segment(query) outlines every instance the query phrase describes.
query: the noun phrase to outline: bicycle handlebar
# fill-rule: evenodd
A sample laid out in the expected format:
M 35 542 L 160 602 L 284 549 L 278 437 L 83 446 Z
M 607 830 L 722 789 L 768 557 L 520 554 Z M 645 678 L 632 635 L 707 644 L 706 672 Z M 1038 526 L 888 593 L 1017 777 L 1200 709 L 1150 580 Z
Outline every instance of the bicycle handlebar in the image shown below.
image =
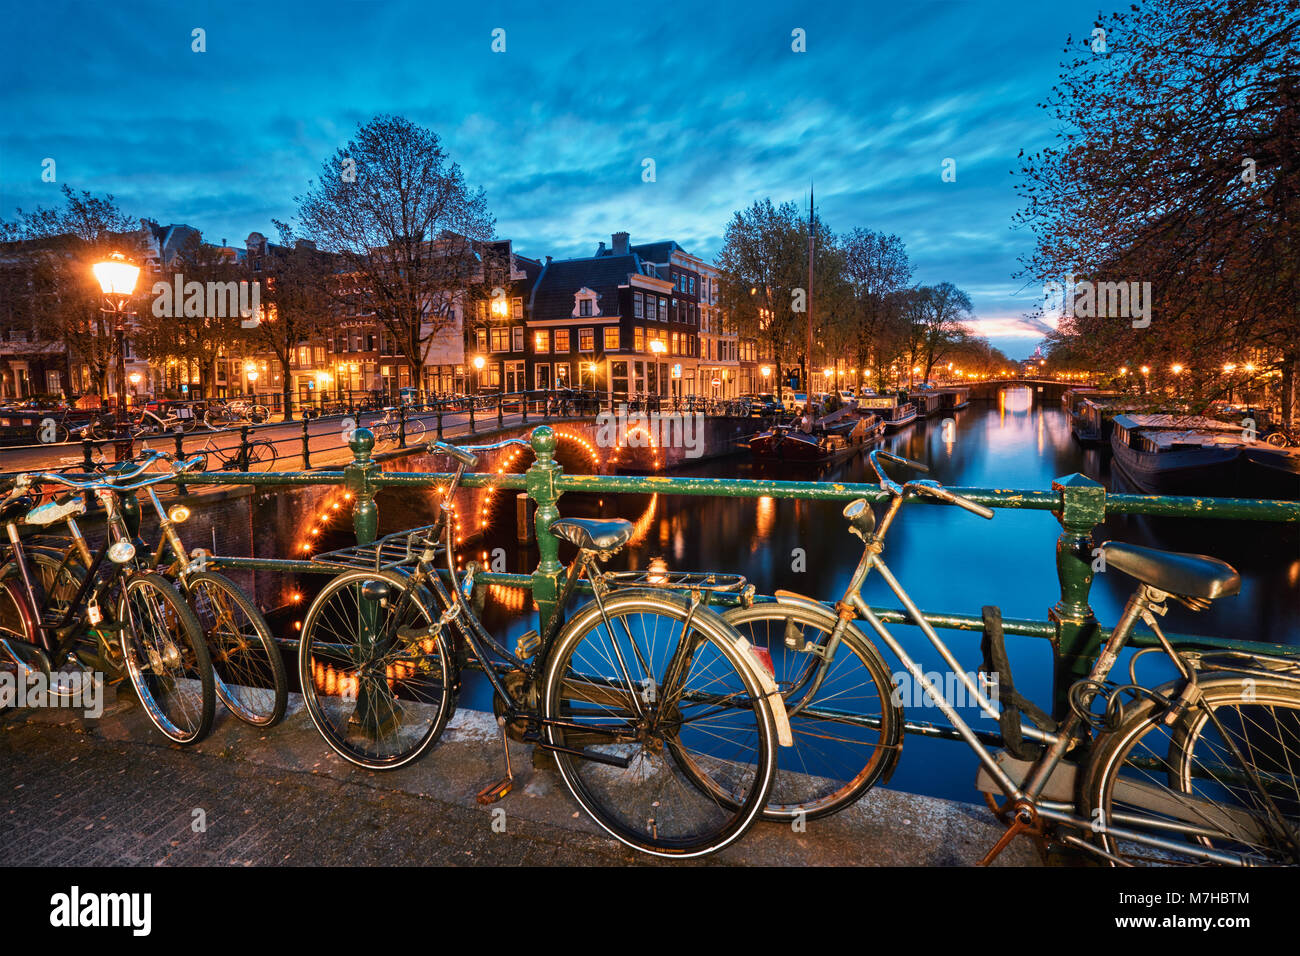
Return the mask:
M 952 491 L 931 480 L 908 482 L 905 488 L 915 488 L 918 492 L 958 506 L 970 512 L 986 519 L 991 519 L 995 516 L 992 510 Z
M 141 456 L 135 468 L 109 477 L 93 478 L 88 481 L 77 481 L 57 473 L 43 473 L 36 475 L 34 480 L 41 483 L 55 483 L 80 491 L 88 491 L 106 488 L 121 490 L 132 490 L 174 481 L 176 476 L 199 466 L 203 457 L 197 456 L 181 463 L 175 456 L 159 450 L 152 450 L 147 455 Z M 123 482 L 128 481 L 143 473 L 148 466 L 158 460 L 169 460 L 173 462 L 172 470 L 156 477 L 124 484 Z
M 880 449 L 875 449 L 870 454 L 870 461 L 880 480 L 882 488 L 897 497 L 906 497 L 908 490 L 914 490 L 917 494 L 926 495 L 958 506 L 983 518 L 991 519 L 995 516 L 992 510 L 945 488 L 936 481 L 927 479 L 910 481 L 901 485 L 887 474 L 881 463 L 881 459 L 905 465 L 917 471 L 928 473 L 930 469 L 925 464 L 886 452 Z

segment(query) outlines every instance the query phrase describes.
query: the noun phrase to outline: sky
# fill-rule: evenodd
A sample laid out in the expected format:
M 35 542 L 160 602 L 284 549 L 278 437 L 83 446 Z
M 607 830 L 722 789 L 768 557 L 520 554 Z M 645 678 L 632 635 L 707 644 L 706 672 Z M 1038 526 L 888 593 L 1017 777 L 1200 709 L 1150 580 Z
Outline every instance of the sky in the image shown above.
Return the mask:
M 1098 12 L 1097 0 L 808 3 L 735 2 L 628 4 L 474 2 L 454 5 L 400 0 L 320 0 L 316 2 L 128 3 L 109 5 L 46 3 L 10 6 L 0 42 L 0 217 L 58 202 L 61 185 L 113 195 L 128 215 L 196 226 L 209 241 L 241 242 L 253 230 L 275 237 L 271 219 L 292 220 L 300 196 L 330 154 L 376 113 L 396 113 L 435 131 L 470 183 L 485 188 L 499 234 L 533 257 L 589 255 L 615 231 L 628 231 L 636 242 L 673 238 L 689 251 L 712 261 L 732 213 L 762 198 L 805 204 L 812 181 L 820 215 L 837 233 L 859 226 L 899 235 L 910 254 L 916 283 L 954 282 L 974 300 L 975 329 L 1014 358 L 1032 353 L 1046 326 L 1027 319 L 1042 293 L 1014 276 L 1033 236 L 1014 227 L 1016 154 L 1050 145 L 1057 130 L 1041 107 L 1055 81 L 1067 36 L 1087 37 Z M 494 30 L 504 30 L 505 52 L 493 52 Z M 792 50 L 794 30 L 803 30 L 806 52 Z M 955 161 L 955 181 L 943 181 L 944 160 Z M 203 29 L 205 52 L 194 52 L 194 29 Z M 654 160 L 654 182 L 643 181 L 644 160 Z

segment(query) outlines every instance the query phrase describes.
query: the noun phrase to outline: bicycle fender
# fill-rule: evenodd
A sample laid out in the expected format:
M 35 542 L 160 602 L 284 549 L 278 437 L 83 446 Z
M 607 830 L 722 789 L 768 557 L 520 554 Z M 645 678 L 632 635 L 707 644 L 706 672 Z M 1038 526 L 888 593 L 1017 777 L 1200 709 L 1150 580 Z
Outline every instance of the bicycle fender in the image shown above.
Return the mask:
M 760 684 L 764 695 L 770 703 L 777 728 L 779 745 L 783 747 L 793 747 L 793 737 L 783 698 L 773 676 L 769 673 L 765 664 L 750 642 L 742 636 L 737 635 L 733 640 L 734 645 L 741 653 L 743 658 L 751 663 L 752 669 Z

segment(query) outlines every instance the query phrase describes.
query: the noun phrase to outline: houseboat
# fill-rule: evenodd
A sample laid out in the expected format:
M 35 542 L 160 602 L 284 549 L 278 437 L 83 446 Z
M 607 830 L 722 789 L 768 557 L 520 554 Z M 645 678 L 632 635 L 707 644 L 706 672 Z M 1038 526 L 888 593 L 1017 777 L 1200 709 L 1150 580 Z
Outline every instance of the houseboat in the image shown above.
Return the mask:
M 880 418 L 885 432 L 894 432 L 914 422 L 918 416 L 917 407 L 910 402 L 894 395 L 865 397 L 860 399 L 858 407 L 860 411 L 867 412 Z
M 1198 416 L 1158 414 L 1148 415 L 1131 413 L 1115 415 L 1110 440 L 1114 464 L 1138 491 L 1149 494 L 1242 496 L 1245 492 L 1239 480 L 1239 460 L 1246 445 L 1240 427 Z

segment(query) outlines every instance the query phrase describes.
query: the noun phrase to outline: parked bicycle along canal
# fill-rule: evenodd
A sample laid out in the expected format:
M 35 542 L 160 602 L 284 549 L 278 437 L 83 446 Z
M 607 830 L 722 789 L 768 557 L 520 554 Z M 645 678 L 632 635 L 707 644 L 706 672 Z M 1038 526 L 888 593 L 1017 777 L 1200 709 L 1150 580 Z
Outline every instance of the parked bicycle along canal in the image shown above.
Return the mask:
M 559 504 L 564 516 L 623 516 L 638 525 L 633 544 L 609 563 L 611 568 L 642 567 L 661 556 L 673 570 L 715 570 L 743 573 L 762 595 L 784 588 L 833 602 L 840 597 L 861 554 L 861 542 L 849 534 L 838 504 L 795 500 L 638 495 L 602 496 L 565 493 Z M 1044 620 L 1060 594 L 1053 550 L 1061 527 L 1049 512 L 998 510 L 990 522 L 951 507 L 906 507 L 888 542 L 885 560 L 923 611 L 978 615 L 983 604 L 999 605 L 1004 616 Z M 998 401 L 975 403 L 955 414 L 955 427 L 944 429 L 940 418 L 923 419 L 884 440 L 885 450 L 929 464 L 932 477 L 955 488 L 1049 489 L 1053 479 L 1081 471 L 1115 491 L 1129 490 L 1112 483 L 1108 452 L 1080 447 L 1071 435 L 1069 418 L 1059 404 L 1021 388 L 1004 391 Z M 1097 544 L 1109 538 L 1166 549 L 1214 555 L 1231 563 L 1243 574 L 1242 592 L 1196 614 L 1175 603 L 1164 623 L 1167 631 L 1300 645 L 1300 529 L 1266 523 L 1114 516 L 1096 533 Z M 961 744 L 909 736 L 891 788 L 973 802 L 976 759 Z M 742 456 L 714 460 L 672 473 L 683 476 L 793 479 L 875 483 L 865 453 L 820 472 L 765 469 Z M 1047 640 L 1007 636 L 1017 691 L 1050 708 L 1051 656 Z M 526 591 L 492 586 L 484 613 L 485 624 L 509 641 L 536 625 Z M 537 563 L 537 549 L 515 542 L 512 491 L 508 507 L 495 508 L 490 534 L 471 548 L 475 555 L 503 548 L 509 572 L 531 572 Z M 1096 575 L 1090 600 L 1102 625 L 1113 626 L 1135 582 L 1116 571 Z M 387 492 L 378 499 L 384 532 L 426 523 L 431 514 L 420 504 Z M 970 672 L 980 661 L 978 632 L 941 632 Z M 914 627 L 895 628 L 927 670 L 943 672 L 942 662 Z M 491 697 L 480 674 L 469 673 L 461 705 L 489 710 Z M 940 712 L 909 692 L 902 699 L 909 718 L 943 722 Z M 875 606 L 896 607 L 898 602 L 877 577 L 871 577 L 864 595 Z M 976 727 L 995 731 L 997 725 L 963 708 Z M 902 673 L 901 665 L 884 651 L 892 672 Z

